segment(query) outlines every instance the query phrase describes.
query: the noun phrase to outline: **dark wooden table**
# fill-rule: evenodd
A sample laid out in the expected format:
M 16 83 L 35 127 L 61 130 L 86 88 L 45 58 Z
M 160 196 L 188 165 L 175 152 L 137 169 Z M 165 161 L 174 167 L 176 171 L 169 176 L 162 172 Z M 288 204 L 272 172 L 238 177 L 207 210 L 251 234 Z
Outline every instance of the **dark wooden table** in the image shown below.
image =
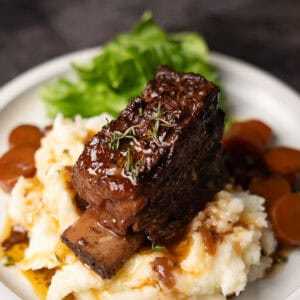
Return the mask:
M 58 55 L 72 51 L 102 44 L 124 30 L 129 30 L 146 8 L 152 10 L 158 23 L 169 32 L 189 30 L 201 32 L 207 40 L 211 49 L 243 59 L 256 65 L 272 73 L 300 91 L 300 0 L 172 0 L 166 1 L 160 0 L 148 1 L 136 0 L 130 1 L 118 0 L 0 0 L 0 86 L 22 72 L 38 64 Z

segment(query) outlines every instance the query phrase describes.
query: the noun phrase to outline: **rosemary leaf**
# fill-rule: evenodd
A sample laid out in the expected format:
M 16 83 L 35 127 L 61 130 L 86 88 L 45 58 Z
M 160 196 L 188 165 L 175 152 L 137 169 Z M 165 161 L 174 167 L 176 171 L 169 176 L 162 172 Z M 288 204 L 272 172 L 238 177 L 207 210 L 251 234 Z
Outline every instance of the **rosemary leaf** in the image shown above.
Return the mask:
M 140 115 L 142 115 L 143 111 L 143 107 L 141 105 L 138 109 L 139 116 Z
M 166 248 L 164 246 L 152 243 L 151 249 L 153 250 L 151 251 L 164 251 Z
M 124 169 L 126 173 L 130 173 L 133 182 L 137 183 L 137 178 L 138 168 L 142 165 L 143 157 L 142 157 L 138 160 L 135 163 L 134 161 L 133 150 L 129 148 L 128 148 L 125 159 L 125 162 L 123 168 Z
M 288 261 L 288 257 L 279 253 L 277 254 L 276 254 L 274 258 L 275 262 L 280 263 L 287 263 Z
M 151 137 L 158 146 L 160 145 L 158 134 L 160 126 L 164 125 L 168 127 L 172 127 L 176 125 L 171 123 L 163 119 L 162 117 L 165 112 L 161 107 L 161 103 L 159 101 L 156 114 L 154 117 L 151 118 L 154 120 L 154 124 L 151 131 L 150 129 L 148 132 L 148 136 Z
M 133 173 L 133 169 L 134 169 L 133 163 L 132 150 L 129 148 L 127 151 L 125 160 L 124 169 L 126 172 Z

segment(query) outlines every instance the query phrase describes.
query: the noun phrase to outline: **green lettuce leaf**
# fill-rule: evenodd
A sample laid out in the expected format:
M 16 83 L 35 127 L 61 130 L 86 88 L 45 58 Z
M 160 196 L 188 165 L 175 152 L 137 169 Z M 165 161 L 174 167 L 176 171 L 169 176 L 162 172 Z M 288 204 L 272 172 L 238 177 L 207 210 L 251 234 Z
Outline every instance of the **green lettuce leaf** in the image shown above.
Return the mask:
M 159 65 L 167 65 L 179 72 L 194 72 L 202 75 L 207 79 L 219 85 L 218 75 L 215 69 L 208 61 L 208 50 L 204 39 L 196 33 L 191 32 L 171 34 L 166 33 L 154 23 L 151 13 L 146 12 L 132 32 L 122 34 L 104 46 L 101 52 L 86 65 L 72 64 L 76 74 L 76 80 L 72 81 L 65 78 L 60 79 L 44 88 L 42 92 L 42 96 L 48 115 L 53 118 L 57 113 L 61 113 L 66 117 L 72 118 L 78 114 L 84 117 L 88 117 L 107 112 L 114 116 L 118 115 L 121 110 L 126 107 L 131 99 L 140 95 L 148 80 L 153 79 L 155 71 Z

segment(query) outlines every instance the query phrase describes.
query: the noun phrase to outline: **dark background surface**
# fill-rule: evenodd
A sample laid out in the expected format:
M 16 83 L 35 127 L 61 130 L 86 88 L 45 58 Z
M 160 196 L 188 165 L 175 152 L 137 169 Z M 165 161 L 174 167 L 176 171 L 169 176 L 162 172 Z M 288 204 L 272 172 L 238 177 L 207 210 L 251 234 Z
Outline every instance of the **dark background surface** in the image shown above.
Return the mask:
M 160 25 L 170 32 L 191 30 L 201 32 L 207 40 L 211 49 L 248 61 L 272 73 L 300 91 L 300 0 L 176 0 L 164 1 L 160 0 L 148 1 L 102 0 L 0 0 L 0 86 L 22 72 L 42 62 L 61 54 L 80 49 L 100 45 L 113 37 L 118 33 L 130 29 L 139 18 L 145 9 L 152 10 L 155 18 Z

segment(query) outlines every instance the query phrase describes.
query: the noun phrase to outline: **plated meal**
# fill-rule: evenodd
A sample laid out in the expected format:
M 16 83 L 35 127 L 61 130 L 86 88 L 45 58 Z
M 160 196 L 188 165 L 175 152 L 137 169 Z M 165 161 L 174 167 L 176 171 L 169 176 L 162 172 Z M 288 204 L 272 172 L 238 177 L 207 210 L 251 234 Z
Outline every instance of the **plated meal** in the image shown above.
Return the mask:
M 290 252 L 300 245 L 300 198 L 299 193 L 300 151 L 294 148 L 276 144 L 276 132 L 266 123 L 257 119 L 239 120 L 237 115 L 232 118 L 225 94 L 216 69 L 209 62 L 205 43 L 198 35 L 190 33 L 168 35 L 153 23 L 152 17 L 146 14 L 133 32 L 121 35 L 105 46 L 102 52 L 86 65 L 75 65 L 77 80 L 62 78 L 46 86 L 42 93 L 46 110 L 53 121 L 43 127 L 22 124 L 14 128 L 8 135 L 9 148 L 0 159 L 0 184 L 3 195 L 7 198 L 7 220 L 1 240 L 3 265 L 21 271 L 30 282 L 38 298 L 50 300 L 69 299 L 224 299 L 237 296 L 245 290 L 248 283 L 262 278 L 279 263 L 283 264 L 288 258 L 287 248 Z

